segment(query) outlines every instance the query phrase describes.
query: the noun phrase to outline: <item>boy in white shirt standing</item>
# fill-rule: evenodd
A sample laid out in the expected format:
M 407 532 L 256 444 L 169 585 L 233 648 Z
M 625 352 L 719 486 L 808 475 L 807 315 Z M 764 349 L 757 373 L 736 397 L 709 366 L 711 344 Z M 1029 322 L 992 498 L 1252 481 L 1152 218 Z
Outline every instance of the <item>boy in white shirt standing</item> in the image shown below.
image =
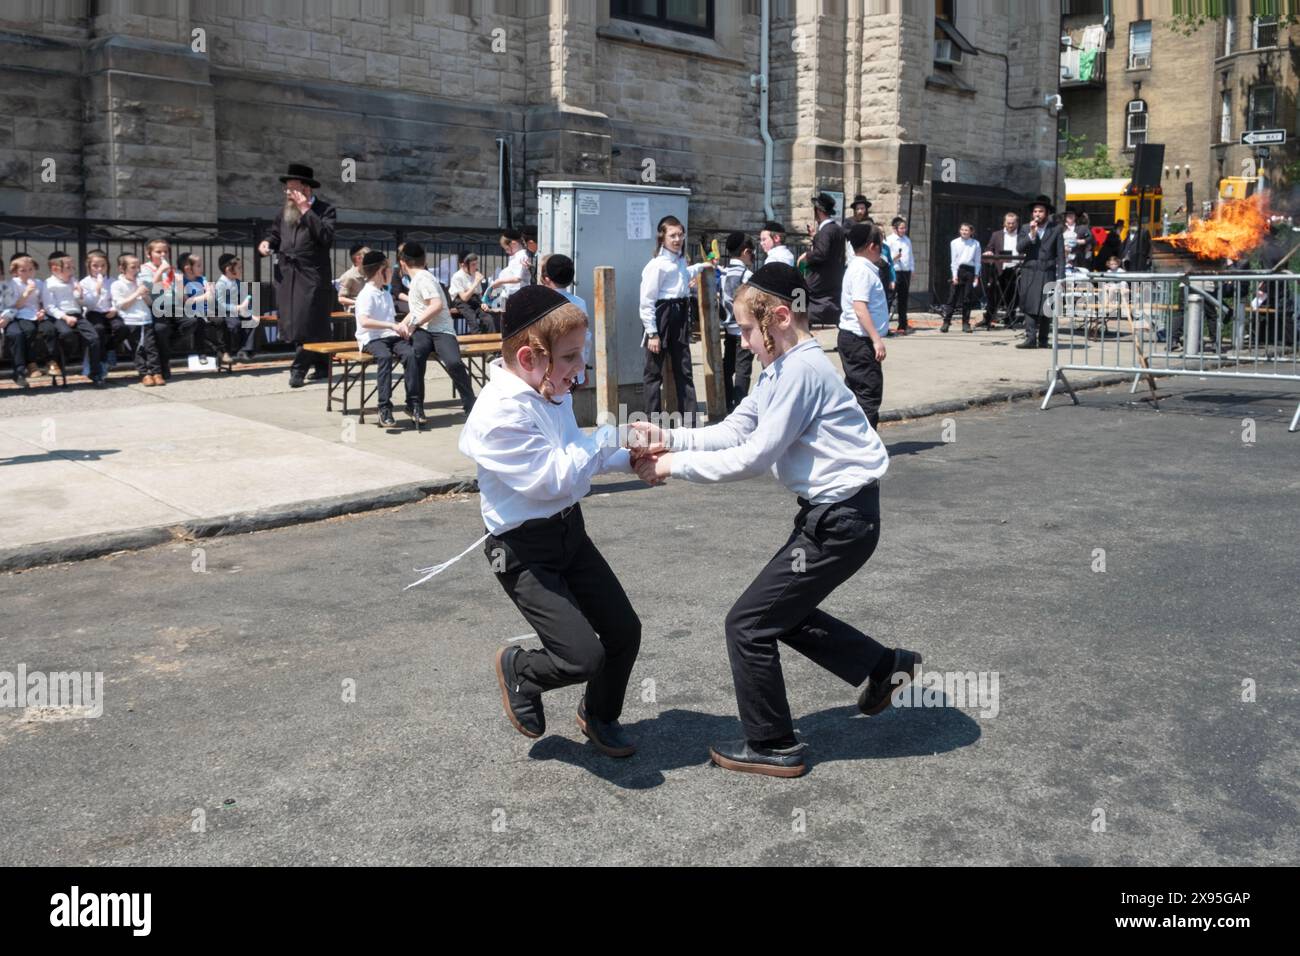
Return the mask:
M 734 297 L 739 288 L 751 279 L 754 262 L 753 242 L 742 233 L 732 233 L 727 238 L 725 247 L 729 262 L 721 274 L 721 297 L 724 338 L 724 388 L 727 412 L 732 412 L 748 392 L 752 375 L 753 353 L 744 347 L 733 313 Z
M 388 291 L 392 270 L 384 253 L 374 249 L 363 256 L 361 267 L 366 282 L 355 299 L 356 337 L 361 349 L 376 358 L 378 414 L 377 425 L 382 428 L 396 427 L 391 401 L 393 361 L 402 361 L 408 400 L 407 411 L 411 411 L 411 393 L 419 394 L 423 377 L 418 356 L 410 340 L 413 330 L 409 323 L 396 321 L 394 303 Z
M 687 422 L 694 422 L 697 407 L 690 345 L 692 329 L 689 302 L 692 291 L 692 281 L 709 263 L 689 264 L 684 254 L 685 232 L 683 224 L 675 216 L 665 216 L 659 221 L 655 254 L 643 269 L 640 286 L 640 315 L 644 331 L 643 343 L 647 352 L 643 378 L 645 390 L 645 411 L 652 416 L 661 415 L 663 408 L 661 389 L 665 357 L 671 361 L 679 411 Z
M 945 333 L 949 330 L 952 314 L 959 303 L 962 311 L 962 331 L 968 333 L 974 332 L 970 325 L 971 301 L 979 287 L 979 271 L 982 251 L 977 240 L 973 238 L 974 227 L 970 222 L 964 222 L 960 224 L 959 236 L 950 242 L 951 289 L 949 298 L 942 311 L 943 320 L 940 331 Z
M 895 289 L 894 294 L 897 304 L 898 323 L 895 332 L 899 335 L 906 335 L 911 331 L 908 322 L 908 312 L 911 276 L 914 269 L 914 259 L 912 243 L 908 235 L 908 223 L 904 217 L 896 217 L 891 221 L 892 233 L 885 239 L 893 263 L 895 280 Z
M 415 349 L 420 376 L 415 388 L 408 377 L 406 385 L 408 414 L 420 424 L 427 422 L 423 407 L 423 378 L 429 355 L 436 353 L 439 362 L 447 372 L 461 400 L 464 413 L 468 416 L 474 405 L 472 382 L 461 356 L 449 305 L 444 296 L 441 284 L 426 268 L 426 251 L 418 242 L 406 242 L 400 255 L 400 268 L 409 279 L 408 296 L 409 310 L 406 321 L 412 330 L 411 342 Z
M 783 777 L 805 773 L 804 746 L 795 737 L 777 643 L 789 646 L 855 687 L 862 685 L 857 708 L 868 716 L 886 709 L 895 690 L 911 679 L 922 657 L 913 651 L 887 648 L 853 626 L 820 610 L 819 605 L 860 569 L 873 554 L 880 536 L 879 480 L 889 468 L 885 447 L 809 330 L 805 304 L 810 298 L 804 278 L 792 267 L 774 263 L 759 269 L 735 297 L 736 318 L 746 342 L 764 368 L 753 390 L 730 417 L 706 428 L 662 430 L 646 422 L 631 425 L 647 452 L 634 465 L 640 477 L 652 482 L 675 476 L 697 482 L 734 481 L 771 472 L 799 498 L 794 531 L 726 615 L 725 634 L 745 739 L 713 745 L 710 758 L 725 769 Z
M 72 258 L 63 250 L 56 250 L 50 254 L 48 262 L 50 274 L 44 285 L 43 299 L 46 315 L 42 325 L 50 354 L 58 347 L 65 360 L 74 351 L 79 337 L 82 341 L 89 360 L 91 382 L 97 387 L 105 385 L 103 367 L 103 346 L 98 329 L 84 317 L 81 290 L 76 280 Z
M 795 261 L 793 253 L 784 243 L 785 230 L 783 224 L 773 221 L 767 221 L 759 235 L 760 246 L 765 251 L 765 259 L 764 264 L 773 263 L 780 263 L 795 266 Z
M 461 434 L 459 451 L 476 462 L 486 536 L 484 550 L 497 579 L 542 641 L 540 651 L 511 645 L 496 653 L 495 669 L 504 709 L 515 729 L 529 738 L 541 737 L 546 727 L 541 694 L 573 684 L 587 684 L 576 715 L 579 728 L 606 756 L 628 757 L 636 750 L 618 722 L 641 637 L 641 624 L 617 577 L 586 533 L 580 502 L 590 489 L 592 476 L 613 471 L 630 472 L 629 452 L 618 447 L 617 430 L 608 424 L 589 437 L 577 427 L 570 394 L 583 365 L 585 316 L 557 291 L 532 285 L 511 296 L 504 316 L 502 358 L 491 363 L 489 380 Z
M 857 399 L 873 429 L 877 426 L 883 394 L 883 363 L 886 353 L 885 338 L 888 333 L 889 316 L 886 295 L 876 262 L 881 258 L 883 237 L 879 227 L 858 222 L 849 231 L 849 242 L 855 252 L 845 273 L 841 291 L 841 311 L 837 344 L 847 384 Z

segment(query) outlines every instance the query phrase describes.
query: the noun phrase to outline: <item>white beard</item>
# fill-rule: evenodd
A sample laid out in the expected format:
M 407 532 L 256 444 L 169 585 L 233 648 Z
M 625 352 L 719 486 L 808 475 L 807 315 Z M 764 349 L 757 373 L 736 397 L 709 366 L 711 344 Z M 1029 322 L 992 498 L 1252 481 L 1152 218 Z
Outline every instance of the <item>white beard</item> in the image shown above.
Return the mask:
M 291 199 L 286 199 L 283 209 L 282 217 L 284 225 L 290 229 L 295 228 L 301 217 L 301 213 Z

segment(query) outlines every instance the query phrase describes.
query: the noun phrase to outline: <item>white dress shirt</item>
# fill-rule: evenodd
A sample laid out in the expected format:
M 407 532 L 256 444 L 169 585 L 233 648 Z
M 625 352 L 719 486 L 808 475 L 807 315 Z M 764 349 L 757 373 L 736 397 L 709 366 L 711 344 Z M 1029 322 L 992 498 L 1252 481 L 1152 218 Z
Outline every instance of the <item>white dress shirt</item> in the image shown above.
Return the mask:
M 507 264 L 499 274 L 498 279 L 516 279 L 520 281 L 505 284 L 497 288 L 496 308 L 504 309 L 506 302 L 511 295 L 532 282 L 529 266 L 530 260 L 527 250 L 522 248 L 511 256 Z
M 590 490 L 592 477 L 606 472 L 631 472 L 629 453 L 618 445 L 618 432 L 611 424 L 588 436 L 576 424 L 570 393 L 554 404 L 496 359 L 489 366 L 489 382 L 482 390 L 463 428 L 458 446 L 461 453 L 476 462 L 482 514 L 487 531 L 495 535 L 513 529 L 528 520 L 549 517 L 578 502 Z
M 582 298 L 563 289 L 555 289 L 571 303 L 578 307 L 588 319 L 584 344 L 584 370 L 577 375 L 577 382 L 580 386 L 586 383 L 586 369 L 592 367 L 592 360 L 594 353 L 594 342 L 593 323 L 585 302 Z
M 887 451 L 853 395 L 814 338 L 783 353 L 759 374 L 755 387 L 724 421 L 704 428 L 670 430 L 673 450 L 672 475 L 694 481 L 728 481 L 755 477 L 769 470 L 791 491 L 815 505 L 846 500 L 867 483 L 886 474 L 889 461 Z
M 766 254 L 765 263 L 783 263 L 791 266 L 795 266 L 795 259 L 792 251 L 785 244 L 779 244 L 773 246 Z
M 97 277 L 90 275 L 83 277 L 79 283 L 82 293 L 82 300 L 85 310 L 106 313 L 113 309 L 111 290 L 112 278 L 106 274 L 99 277 L 102 281 L 97 293 L 95 285 Z
M 914 257 L 912 243 L 909 237 L 905 235 L 901 236 L 896 233 L 892 233 L 884 240 L 889 248 L 891 257 L 896 271 L 903 271 L 910 272 L 914 271 Z
M 889 315 L 887 299 L 877 266 L 865 257 L 856 255 L 850 261 L 844 275 L 841 293 L 841 313 L 839 328 L 862 337 L 869 337 L 856 313 L 853 303 L 859 301 L 866 302 L 871 319 L 881 337 L 889 335 Z
M 153 325 L 153 317 L 150 306 L 148 293 L 136 299 L 129 305 L 123 305 L 123 301 L 135 292 L 140 285 L 145 285 L 142 274 L 138 274 L 135 281 L 128 280 L 122 273 L 111 285 L 111 296 L 113 305 L 126 325 L 133 326 Z
M 1008 233 L 1004 228 L 1002 239 L 1002 250 L 1004 254 L 1015 255 L 1018 249 L 1019 228 L 1014 231 Z M 1001 268 L 1004 269 L 1014 268 L 1016 264 L 1014 261 L 1003 261 Z
M 690 282 L 708 263 L 688 265 L 686 258 L 663 247 L 655 257 L 651 259 L 643 269 L 640 288 L 639 309 L 645 338 L 658 334 L 655 313 L 655 303 L 660 300 L 685 298 L 691 295 Z
M 79 296 L 79 291 L 75 282 L 69 283 L 53 275 L 45 281 L 41 296 L 41 301 L 46 311 L 47 317 L 58 319 L 65 319 L 70 315 L 79 318 L 82 312 L 82 303 Z
M 975 238 L 966 239 L 959 237 L 951 241 L 950 246 L 951 272 L 953 280 L 957 278 L 960 265 L 967 265 L 975 268 L 978 275 L 981 251 L 979 243 Z
M 363 328 L 361 319 L 365 318 L 371 321 L 388 322 L 396 322 L 394 301 L 386 288 L 378 287 L 368 281 L 358 294 L 355 301 L 356 328 L 355 336 L 362 349 L 370 341 L 378 339 L 397 339 L 400 333 L 390 328 L 379 329 Z
M 33 279 L 36 286 L 35 290 L 21 307 L 17 306 L 17 302 L 21 299 L 26 290 L 26 283 L 17 277 L 12 277 L 5 281 L 3 301 L 5 312 L 12 317 L 20 319 L 34 321 L 38 312 L 41 308 L 44 295 L 44 283 L 38 279 Z

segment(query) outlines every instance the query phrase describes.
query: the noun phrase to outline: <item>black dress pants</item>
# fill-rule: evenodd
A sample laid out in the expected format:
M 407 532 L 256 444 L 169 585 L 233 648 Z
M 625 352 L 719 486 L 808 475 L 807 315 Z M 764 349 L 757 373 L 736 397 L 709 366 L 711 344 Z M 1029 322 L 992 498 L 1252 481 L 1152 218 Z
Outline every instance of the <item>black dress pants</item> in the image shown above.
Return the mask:
M 661 349 L 657 354 L 646 348 L 646 361 L 644 371 L 645 399 L 646 412 L 650 414 L 662 413 L 663 408 L 661 392 L 664 360 L 671 360 L 679 413 L 691 415 L 687 422 L 693 422 L 697 410 L 690 348 L 691 334 L 689 298 L 660 300 L 655 304 L 656 323 Z
M 532 695 L 585 681 L 587 711 L 599 720 L 610 721 L 620 717 L 631 672 L 640 646 L 641 624 L 614 572 L 586 534 L 580 505 L 576 504 L 557 515 L 528 522 L 499 536 L 488 535 L 484 550 L 499 582 L 539 637 L 544 649 L 521 651 L 514 663 L 522 694 Z
M 862 685 L 888 649 L 862 631 L 818 609 L 819 605 L 863 566 L 875 551 L 880 535 L 879 485 L 874 481 L 845 501 L 815 506 L 801 498 L 792 533 L 734 605 L 726 616 L 725 633 L 740 717 L 746 738 L 756 742 L 793 734 L 793 724 L 782 673 L 778 643 L 784 643 L 854 687 Z
M 879 411 L 883 397 L 883 370 L 875 355 L 875 347 L 871 339 L 840 329 L 837 344 L 847 384 L 862 408 L 872 428 L 876 428 L 879 421 Z

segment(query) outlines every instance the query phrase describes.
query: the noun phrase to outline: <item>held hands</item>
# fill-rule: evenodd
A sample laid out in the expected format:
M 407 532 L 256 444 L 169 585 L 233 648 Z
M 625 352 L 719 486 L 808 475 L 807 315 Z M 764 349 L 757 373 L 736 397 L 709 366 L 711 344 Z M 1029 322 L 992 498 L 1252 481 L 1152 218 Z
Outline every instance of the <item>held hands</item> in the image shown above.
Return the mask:
M 630 451 L 631 463 L 638 476 L 652 486 L 662 484 L 671 474 L 671 455 L 669 451 L 670 436 L 657 426 L 649 422 L 640 421 L 631 423 L 627 426 L 626 443 Z
M 655 453 L 632 451 L 631 456 L 632 465 L 638 476 L 649 485 L 654 486 L 663 484 L 671 475 L 671 452 Z

